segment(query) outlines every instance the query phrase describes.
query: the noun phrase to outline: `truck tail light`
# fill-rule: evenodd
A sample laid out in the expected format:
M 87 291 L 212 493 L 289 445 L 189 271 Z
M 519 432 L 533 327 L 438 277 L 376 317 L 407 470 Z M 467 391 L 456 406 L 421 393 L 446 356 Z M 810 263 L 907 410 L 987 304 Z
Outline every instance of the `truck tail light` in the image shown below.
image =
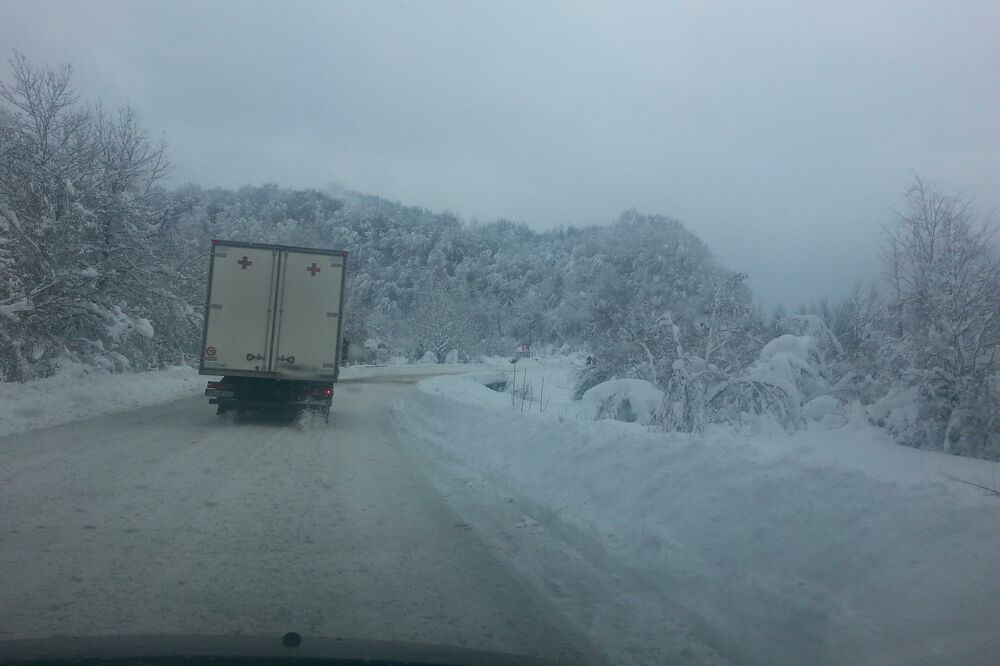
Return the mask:
M 231 386 L 215 381 L 209 381 L 205 390 L 205 395 L 213 399 L 222 398 L 230 398 L 234 396 Z M 210 401 L 210 404 L 217 404 L 214 402 Z

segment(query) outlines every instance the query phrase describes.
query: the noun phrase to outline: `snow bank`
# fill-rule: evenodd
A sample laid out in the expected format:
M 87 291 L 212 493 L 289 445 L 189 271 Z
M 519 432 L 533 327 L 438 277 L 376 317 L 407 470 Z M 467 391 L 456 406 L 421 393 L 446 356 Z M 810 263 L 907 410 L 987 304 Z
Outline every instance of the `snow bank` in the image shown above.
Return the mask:
M 618 379 L 601 383 L 586 391 L 581 399 L 581 404 L 590 420 L 612 419 L 625 422 L 635 422 L 645 425 L 651 424 L 665 394 L 648 381 L 633 379 Z
M 196 370 L 186 366 L 178 366 L 155 372 L 111 374 L 95 372 L 84 375 L 73 374 L 57 376 L 23 383 L 0 383 L 0 435 L 45 427 L 127 410 L 201 393 L 205 388 L 206 377 L 199 376 Z
M 438 365 L 435 374 L 442 375 L 420 382 L 421 389 L 456 401 L 477 405 L 488 405 L 494 408 L 536 413 L 543 413 L 572 418 L 589 418 L 581 413 L 581 402 L 574 399 L 576 367 L 584 364 L 568 365 L 565 361 L 542 359 L 524 359 L 516 364 L 511 364 L 508 359 L 497 357 L 485 360 L 481 365 L 471 364 L 443 367 Z M 517 394 L 512 402 L 511 391 Z M 504 390 L 497 391 L 502 385 Z
M 527 414 L 512 410 L 509 398 L 460 377 L 441 377 L 419 383 L 426 395 L 397 405 L 394 413 L 408 431 L 490 477 L 498 486 L 542 510 L 537 518 L 570 526 L 624 567 L 636 570 L 669 601 L 701 639 L 735 662 L 778 664 L 870 664 L 995 663 L 1000 609 L 1000 501 L 944 475 L 992 484 L 1000 475 L 1000 464 L 944 455 L 896 445 L 866 421 L 863 409 L 845 410 L 843 427 L 786 435 L 777 427 L 773 433 L 739 436 L 717 426 L 704 436 L 650 433 L 640 425 L 609 421 L 587 422 L 566 417 L 559 411 Z M 829 416 L 830 401 L 811 406 L 810 418 Z M 786 357 L 796 357 L 795 350 L 782 349 Z

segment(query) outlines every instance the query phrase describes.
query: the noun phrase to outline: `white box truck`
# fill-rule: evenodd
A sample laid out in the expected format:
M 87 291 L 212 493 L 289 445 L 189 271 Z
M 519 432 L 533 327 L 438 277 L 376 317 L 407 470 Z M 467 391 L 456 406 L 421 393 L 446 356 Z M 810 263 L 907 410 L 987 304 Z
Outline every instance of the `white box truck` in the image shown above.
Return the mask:
M 205 393 L 221 415 L 229 411 L 265 410 L 292 413 L 307 409 L 318 410 L 327 420 L 341 361 L 344 299 L 347 251 L 212 240 L 200 368 L 200 374 L 222 376 L 221 380 L 209 382 Z

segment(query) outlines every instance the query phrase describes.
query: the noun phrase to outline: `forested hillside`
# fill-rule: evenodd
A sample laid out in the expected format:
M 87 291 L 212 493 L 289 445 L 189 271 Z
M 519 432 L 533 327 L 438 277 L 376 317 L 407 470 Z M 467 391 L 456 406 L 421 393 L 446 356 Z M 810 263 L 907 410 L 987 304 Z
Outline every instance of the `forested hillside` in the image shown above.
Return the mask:
M 661 428 L 698 431 L 713 423 L 745 423 L 748 415 L 771 418 L 789 430 L 860 409 L 906 444 L 986 457 L 1000 457 L 1000 260 L 989 226 L 979 226 L 965 203 L 918 181 L 908 195 L 908 207 L 885 237 L 887 280 L 881 287 L 857 288 L 838 303 L 819 303 L 809 314 L 763 316 L 753 304 L 745 275 L 718 267 L 706 246 L 674 219 L 628 211 L 610 225 L 539 232 L 509 221 L 470 225 L 454 217 L 345 191 L 290 190 L 268 185 L 231 190 L 160 186 L 169 167 L 164 144 L 153 139 L 132 109 L 83 105 L 73 95 L 69 69 L 37 69 L 15 54 L 11 77 L 0 89 L 0 381 L 25 381 L 70 369 L 143 370 L 198 358 L 209 242 L 213 238 L 338 248 L 350 251 L 347 338 L 374 361 L 394 356 L 509 354 L 518 342 L 581 346 L 597 359 L 580 377 L 580 392 L 611 377 L 643 378 L 665 391 L 657 423 Z

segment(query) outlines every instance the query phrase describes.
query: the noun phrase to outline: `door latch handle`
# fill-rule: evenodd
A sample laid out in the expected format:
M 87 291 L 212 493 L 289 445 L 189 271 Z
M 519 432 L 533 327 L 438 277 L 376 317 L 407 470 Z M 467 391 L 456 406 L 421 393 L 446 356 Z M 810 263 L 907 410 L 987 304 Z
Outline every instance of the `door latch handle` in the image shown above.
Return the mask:
M 279 356 L 277 360 L 286 362 L 290 364 L 294 364 L 295 363 L 295 359 L 294 355 L 289 355 L 291 356 Z
M 264 356 L 260 354 L 247 353 L 246 356 L 246 360 L 248 361 L 259 360 L 263 360 Z

